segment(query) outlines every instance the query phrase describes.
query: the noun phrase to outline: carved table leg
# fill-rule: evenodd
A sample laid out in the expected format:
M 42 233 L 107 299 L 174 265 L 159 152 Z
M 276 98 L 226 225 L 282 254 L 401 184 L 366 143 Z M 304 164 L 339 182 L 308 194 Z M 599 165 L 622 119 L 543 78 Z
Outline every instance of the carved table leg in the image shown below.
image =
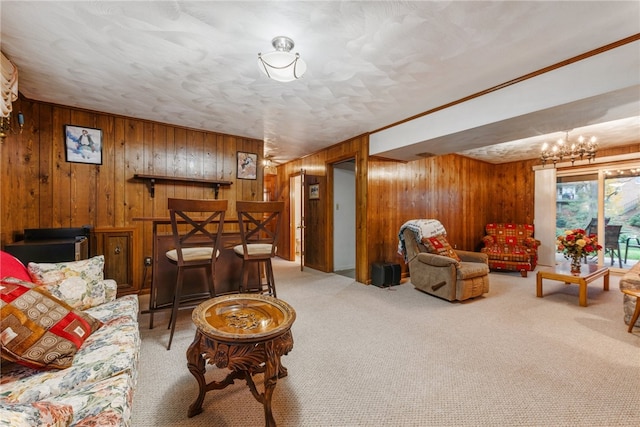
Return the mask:
M 265 344 L 266 359 L 264 377 L 264 392 L 262 402 L 264 407 L 265 421 L 265 427 L 275 427 L 276 425 L 272 412 L 271 403 L 272 397 L 280 372 L 280 357 L 277 353 L 277 350 L 273 340 Z
M 279 360 L 278 379 L 286 377 L 288 375 L 288 371 L 287 368 L 282 365 L 280 361 Z M 280 359 L 279 357 L 278 359 Z
M 205 372 L 205 361 L 202 355 L 201 346 L 201 341 L 203 337 L 201 333 L 197 331 L 194 340 L 187 350 L 188 369 L 198 382 L 198 395 L 194 402 L 190 406 L 188 410 L 188 417 L 192 417 L 202 412 L 202 406 L 206 391 L 206 381 L 204 376 Z
M 188 417 L 192 417 L 202 412 L 204 397 L 208 391 L 222 389 L 233 383 L 235 379 L 244 379 L 254 397 L 263 405 L 266 427 L 277 427 L 272 411 L 272 396 L 278 379 L 287 376 L 287 370 L 280 362 L 281 356 L 288 353 L 293 347 L 293 340 L 291 332 L 288 328 L 280 335 L 265 337 L 248 335 L 243 339 L 220 340 L 206 332 L 209 326 L 196 323 L 198 327 L 194 340 L 187 350 L 188 369 L 198 382 L 198 395 L 188 410 Z M 220 369 L 228 368 L 231 372 L 221 381 L 212 381 L 207 383 L 205 379 L 206 363 L 214 365 Z M 264 374 L 264 392 L 260 394 L 253 380 L 253 374 Z M 233 323 L 238 319 L 245 320 L 243 316 L 234 317 L 230 315 L 225 319 L 235 327 L 242 329 L 244 324 L 237 325 Z M 200 305 L 195 310 L 199 310 L 204 305 Z M 196 315 L 194 310 L 194 320 Z

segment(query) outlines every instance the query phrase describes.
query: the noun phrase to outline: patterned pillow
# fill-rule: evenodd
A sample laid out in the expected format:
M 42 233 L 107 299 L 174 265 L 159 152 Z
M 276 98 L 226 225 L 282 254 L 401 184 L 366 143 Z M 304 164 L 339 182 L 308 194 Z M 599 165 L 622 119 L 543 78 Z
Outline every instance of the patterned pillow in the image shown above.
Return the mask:
M 76 310 L 51 295 L 44 288 L 13 278 L 5 278 L 0 281 L 1 314 L 0 333 L 0 353 L 2 358 L 33 368 L 51 368 L 62 369 L 71 366 L 75 354 L 89 336 L 102 326 L 102 322 L 85 313 Z
M 14 277 L 20 279 L 20 280 L 31 281 L 29 273 L 26 267 L 22 263 L 21 261 L 16 258 L 12 255 L 3 251 L 0 251 L 0 278 L 9 277 Z
M 103 281 L 104 256 L 100 255 L 89 259 L 77 261 L 56 263 L 29 263 L 28 268 L 33 282 L 44 287 L 46 291 L 78 310 L 84 310 L 111 301 L 116 297 L 117 285 Z
M 429 253 L 441 255 L 450 257 L 458 261 L 462 261 L 457 254 L 450 245 L 446 239 L 445 235 L 441 234 L 436 236 L 423 238 L 422 241 L 426 248 Z

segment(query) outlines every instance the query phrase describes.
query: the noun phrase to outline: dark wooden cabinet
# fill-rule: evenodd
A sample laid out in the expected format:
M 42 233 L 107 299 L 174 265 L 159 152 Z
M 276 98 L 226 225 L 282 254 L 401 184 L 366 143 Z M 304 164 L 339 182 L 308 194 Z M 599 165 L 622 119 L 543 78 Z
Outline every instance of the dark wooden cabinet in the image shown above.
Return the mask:
M 135 228 L 124 227 L 122 228 L 98 228 L 93 230 L 92 247 L 92 255 L 104 255 L 105 259 L 104 274 L 105 279 L 112 279 L 116 281 L 118 286 L 118 295 L 121 295 L 138 292 L 134 282 L 134 262 L 133 262 L 135 250 Z

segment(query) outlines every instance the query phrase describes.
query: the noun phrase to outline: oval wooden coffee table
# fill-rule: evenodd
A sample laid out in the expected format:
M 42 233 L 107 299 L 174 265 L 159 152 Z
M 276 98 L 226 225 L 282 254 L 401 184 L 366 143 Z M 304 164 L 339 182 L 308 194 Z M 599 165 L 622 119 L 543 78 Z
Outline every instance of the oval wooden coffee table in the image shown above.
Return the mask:
M 198 382 L 199 394 L 188 410 L 188 417 L 192 417 L 202 412 L 202 406 L 205 394 L 209 391 L 223 389 L 233 383 L 235 379 L 244 379 L 256 400 L 263 404 L 265 417 L 265 425 L 270 427 L 276 425 L 271 408 L 271 398 L 278 379 L 287 375 L 287 370 L 280 362 L 281 357 L 293 349 L 293 339 L 290 329 L 296 317 L 295 310 L 286 302 L 266 295 L 250 294 L 232 294 L 218 297 L 205 301 L 194 309 L 192 319 L 197 328 L 194 340 L 187 351 L 188 368 Z M 206 362 L 222 369 L 227 368 L 231 371 L 222 381 L 212 381 L 207 383 L 204 377 Z M 264 390 L 261 394 L 254 383 L 253 375 L 264 372 Z

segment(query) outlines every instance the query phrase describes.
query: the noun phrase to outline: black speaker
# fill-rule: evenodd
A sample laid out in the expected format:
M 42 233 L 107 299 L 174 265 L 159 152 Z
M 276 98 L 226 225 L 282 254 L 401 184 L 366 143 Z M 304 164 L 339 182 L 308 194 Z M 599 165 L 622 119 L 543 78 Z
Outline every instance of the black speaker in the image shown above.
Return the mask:
M 371 276 L 372 284 L 379 287 L 399 285 L 401 278 L 401 270 L 399 264 L 387 263 L 374 263 L 371 267 Z
M 92 226 L 84 226 L 80 228 L 55 228 L 25 229 L 23 235 L 24 239 L 10 244 L 5 244 L 4 250 L 19 259 L 22 263 L 26 265 L 30 262 L 46 262 L 51 263 L 73 261 L 89 258 L 91 232 Z

